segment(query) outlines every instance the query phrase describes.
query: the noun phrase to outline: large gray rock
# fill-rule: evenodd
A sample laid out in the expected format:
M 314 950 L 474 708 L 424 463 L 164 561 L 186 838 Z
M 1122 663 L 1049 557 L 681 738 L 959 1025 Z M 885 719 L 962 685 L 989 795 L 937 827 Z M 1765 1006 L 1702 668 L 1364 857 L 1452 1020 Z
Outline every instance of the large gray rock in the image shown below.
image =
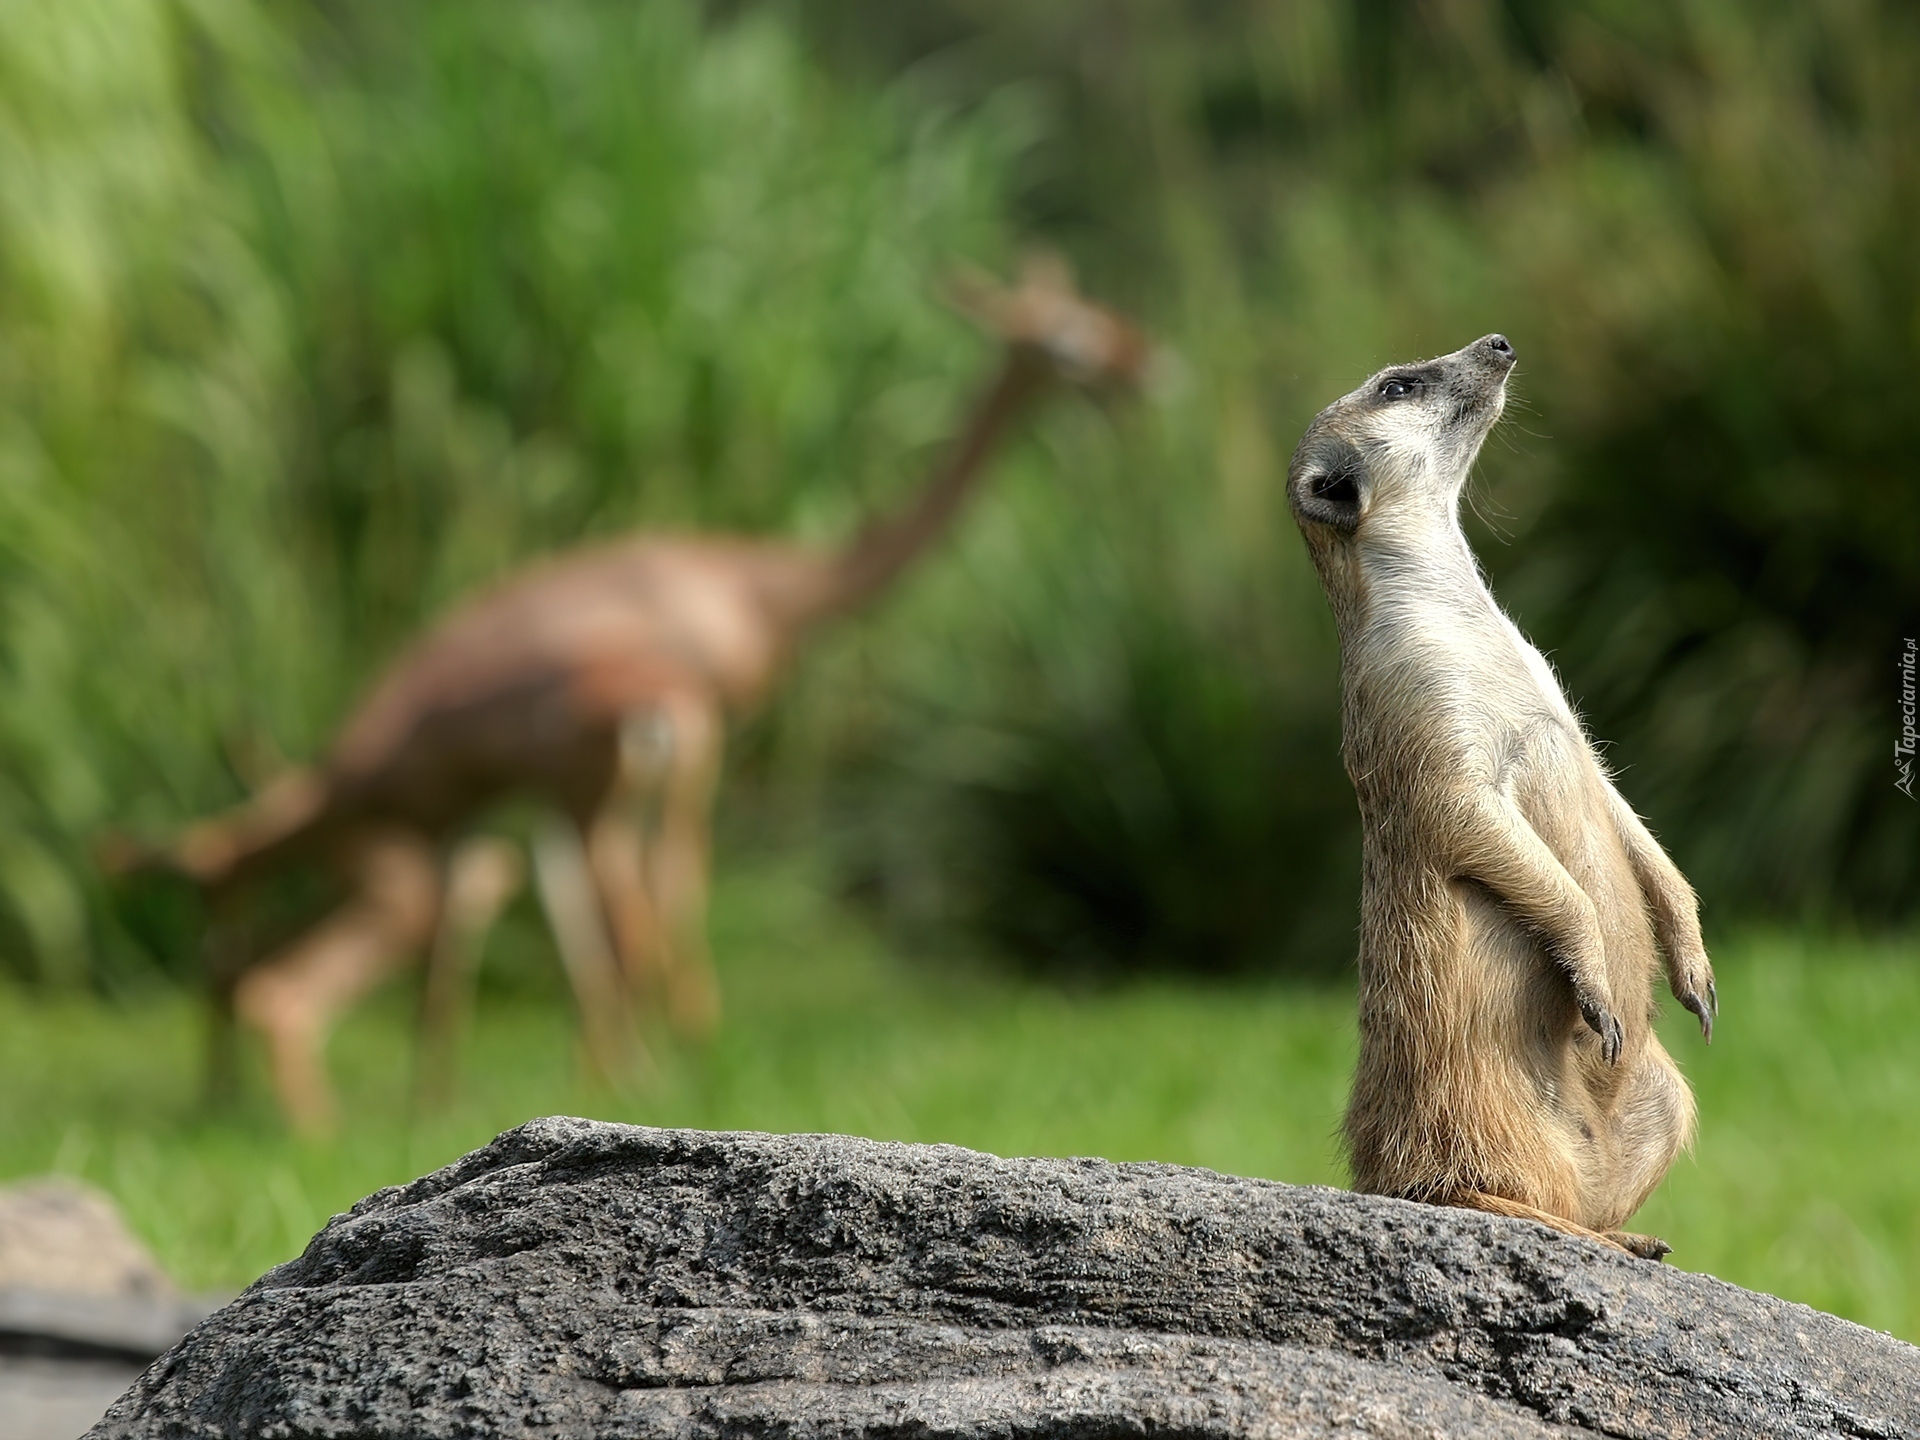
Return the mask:
M 967 1151 L 829 1137 L 673 1132 L 558 1119 L 530 1123 L 439 1172 L 364 1200 L 156 1363 L 91 1433 L 96 1436 L 430 1437 L 437 1436 L 827 1437 L 1228 1436 L 1920 1436 L 1920 1350 L 1810 1309 L 1560 1237 L 1528 1223 L 1159 1165 L 995 1158 Z

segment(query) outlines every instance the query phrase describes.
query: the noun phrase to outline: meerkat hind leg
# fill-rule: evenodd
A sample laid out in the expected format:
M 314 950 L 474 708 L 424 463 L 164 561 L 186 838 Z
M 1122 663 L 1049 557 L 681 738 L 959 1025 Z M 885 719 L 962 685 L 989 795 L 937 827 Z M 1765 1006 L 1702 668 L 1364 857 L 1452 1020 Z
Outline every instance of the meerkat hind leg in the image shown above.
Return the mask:
M 1624 1231 L 1610 1231 L 1603 1237 L 1640 1258 L 1657 1262 L 1672 1252 L 1672 1247 L 1660 1237 Z
M 1529 1220 L 1570 1236 L 1592 1240 L 1610 1248 L 1641 1258 L 1657 1261 L 1672 1249 L 1658 1238 L 1621 1231 L 1600 1232 L 1527 1204 L 1477 1190 L 1461 1189 L 1437 1198 L 1434 1202 L 1448 1207 L 1468 1209 L 1509 1218 Z

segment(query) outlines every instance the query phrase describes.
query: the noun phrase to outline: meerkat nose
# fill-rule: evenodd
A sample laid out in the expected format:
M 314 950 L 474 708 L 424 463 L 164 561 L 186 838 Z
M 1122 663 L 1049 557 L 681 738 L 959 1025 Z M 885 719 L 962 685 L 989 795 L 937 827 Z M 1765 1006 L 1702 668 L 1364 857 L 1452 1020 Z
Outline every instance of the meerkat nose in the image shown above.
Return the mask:
M 1498 355 L 1510 361 L 1516 357 L 1513 347 L 1504 335 L 1496 333 L 1486 337 L 1483 343 Z

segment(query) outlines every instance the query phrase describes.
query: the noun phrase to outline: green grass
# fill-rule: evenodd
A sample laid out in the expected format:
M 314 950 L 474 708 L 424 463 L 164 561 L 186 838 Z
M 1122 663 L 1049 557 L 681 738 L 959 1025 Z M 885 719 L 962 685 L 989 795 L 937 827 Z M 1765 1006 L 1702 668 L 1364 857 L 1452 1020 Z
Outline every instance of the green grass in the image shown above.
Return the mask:
M 412 996 L 399 986 L 346 1025 L 334 1047 L 350 1120 L 338 1141 L 306 1145 L 281 1133 L 258 1087 L 240 1114 L 210 1120 L 196 1108 L 197 1021 L 188 1001 L 164 992 L 137 1006 L 0 996 L 0 1176 L 66 1169 L 111 1190 L 169 1267 L 192 1287 L 233 1288 L 297 1250 L 324 1218 L 373 1188 L 417 1175 L 530 1116 L 559 1111 L 663 1125 L 851 1132 L 887 1138 L 950 1141 L 1004 1154 L 1084 1154 L 1168 1160 L 1293 1181 L 1341 1183 L 1334 1133 L 1354 1052 L 1349 988 L 1161 981 L 1075 992 L 960 963 L 900 958 L 791 871 L 750 870 L 724 880 L 714 930 L 731 1008 L 722 1037 L 703 1054 L 661 1054 L 654 1077 L 628 1095 L 583 1081 L 565 1008 L 538 987 L 498 990 L 482 1005 L 457 1106 L 436 1117 L 409 1114 L 406 1029 Z M 1726 1008 L 1720 1042 L 1707 1052 L 1674 1016 L 1668 1038 L 1701 1096 L 1702 1140 L 1641 1214 L 1640 1225 L 1673 1241 L 1676 1261 L 1920 1340 L 1920 1073 L 1911 1038 L 1920 1021 L 1920 969 L 1909 945 L 1762 935 L 1721 945 L 1717 960 Z

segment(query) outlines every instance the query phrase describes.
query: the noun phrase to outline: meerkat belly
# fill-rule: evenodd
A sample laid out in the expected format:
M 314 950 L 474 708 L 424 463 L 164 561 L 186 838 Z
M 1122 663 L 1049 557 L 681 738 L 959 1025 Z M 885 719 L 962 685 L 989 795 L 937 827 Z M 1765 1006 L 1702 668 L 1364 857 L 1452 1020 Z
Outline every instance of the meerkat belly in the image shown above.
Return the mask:
M 1657 953 L 1650 919 L 1619 830 L 1610 817 L 1605 779 L 1582 739 L 1577 750 L 1556 746 L 1514 775 L 1514 797 L 1531 824 L 1594 907 L 1604 946 L 1611 1006 L 1625 1029 L 1625 1045 L 1617 1063 L 1606 1063 L 1597 1037 L 1580 1016 L 1569 977 L 1538 940 L 1497 906 L 1469 905 L 1475 947 L 1523 966 L 1534 977 L 1515 1015 L 1520 1057 L 1580 1178 L 1581 1201 L 1577 1211 L 1563 1211 L 1600 1230 L 1618 1226 L 1636 1208 L 1671 1161 L 1678 1137 L 1688 1131 L 1691 1105 L 1683 1082 L 1652 1031 Z
M 1607 1168 L 1605 1118 L 1588 1085 L 1581 1050 L 1588 1033 L 1570 981 L 1533 933 L 1483 887 L 1473 882 L 1454 881 L 1449 886 L 1456 909 L 1457 943 L 1451 968 L 1460 1008 L 1472 1010 L 1460 1038 L 1476 1077 L 1483 1113 L 1475 1123 L 1482 1186 L 1562 1215 L 1586 1212 L 1595 1171 Z
M 1568 1042 L 1581 1018 L 1569 986 L 1527 930 L 1481 885 L 1431 872 L 1420 884 L 1370 896 L 1362 954 L 1361 1053 L 1346 1128 L 1356 1184 L 1360 1189 L 1424 1199 L 1463 1190 L 1496 1194 L 1569 1217 L 1585 1212 L 1598 1135 Z

